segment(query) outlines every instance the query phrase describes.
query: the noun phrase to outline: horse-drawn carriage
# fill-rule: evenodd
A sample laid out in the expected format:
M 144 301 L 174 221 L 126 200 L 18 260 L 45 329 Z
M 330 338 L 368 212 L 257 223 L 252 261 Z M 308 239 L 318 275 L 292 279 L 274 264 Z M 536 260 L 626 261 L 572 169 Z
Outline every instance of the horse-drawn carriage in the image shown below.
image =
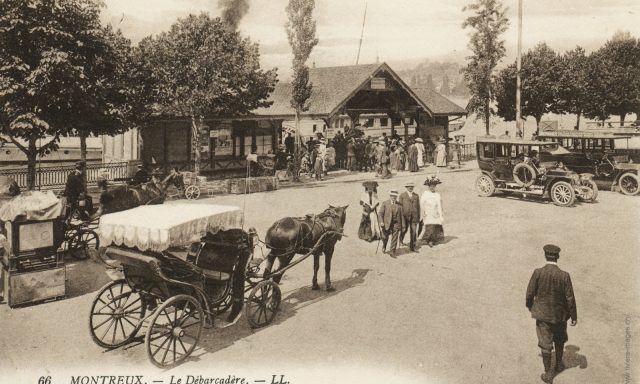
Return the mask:
M 280 305 L 281 293 L 278 283 L 284 272 L 299 262 L 289 263 L 294 253 L 307 253 L 300 260 L 312 254 L 317 255 L 330 244 L 332 252 L 344 222 L 344 208 L 338 208 L 340 213 L 321 213 L 316 221 L 323 225 L 303 224 L 305 236 L 300 243 L 293 243 L 288 253 L 278 249 L 270 258 L 267 268 L 261 272 L 262 259 L 253 257 L 253 250 L 258 240 L 254 230 L 241 230 L 243 219 L 241 209 L 230 206 L 182 203 L 157 206 L 141 206 L 130 210 L 102 216 L 99 229 L 101 244 L 108 245 L 105 255 L 120 262 L 123 277 L 108 284 L 98 292 L 90 310 L 90 330 L 93 341 L 105 348 L 117 348 L 130 342 L 144 329 L 147 355 L 153 364 L 159 367 L 171 366 L 182 362 L 194 351 L 204 327 L 214 325 L 214 318 L 231 307 L 231 315 L 244 305 L 244 313 L 252 329 L 272 323 Z M 286 259 L 275 272 L 270 272 L 273 259 L 282 256 Z M 331 228 L 329 221 L 336 223 L 335 231 L 325 229 Z

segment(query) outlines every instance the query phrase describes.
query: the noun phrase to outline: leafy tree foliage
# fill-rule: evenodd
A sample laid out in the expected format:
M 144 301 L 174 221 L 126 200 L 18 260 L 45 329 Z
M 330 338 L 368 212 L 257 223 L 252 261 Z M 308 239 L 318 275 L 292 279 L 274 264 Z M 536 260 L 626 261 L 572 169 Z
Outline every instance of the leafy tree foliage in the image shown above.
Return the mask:
M 200 147 L 199 138 L 205 116 L 235 115 L 246 114 L 257 107 L 269 107 L 268 96 L 273 91 L 276 81 L 276 69 L 265 71 L 260 68 L 258 46 L 228 27 L 219 18 L 211 19 L 208 14 L 203 13 L 199 15 L 190 15 L 177 21 L 170 30 L 155 37 L 147 37 L 140 42 L 136 55 L 140 62 L 141 74 L 150 74 L 147 86 L 152 87 L 155 100 L 163 111 L 170 114 L 191 117 L 193 147 L 195 151 L 195 172 L 200 172 Z
M 588 88 L 590 80 L 588 76 L 589 63 L 586 55 L 584 49 L 578 46 L 574 49 L 567 52 L 559 58 L 558 75 L 558 80 L 556 90 L 556 101 L 552 112 L 559 113 L 571 113 L 577 115 L 577 123 L 575 129 L 579 129 L 581 116 L 584 112 L 586 105 L 590 95 Z
M 627 33 L 616 33 L 612 39 L 606 42 L 603 47 L 592 53 L 589 59 L 588 74 L 589 81 L 587 89 L 589 96 L 585 108 L 585 116 L 595 118 L 605 121 L 610 115 L 619 115 L 622 125 L 627 114 L 640 112 L 640 40 Z
M 446 74 L 443 76 L 442 85 L 440 89 L 440 93 L 443 95 L 450 95 L 451 93 L 451 87 L 449 78 L 447 74 Z
M 0 113 L 0 132 L 27 155 L 28 183 L 30 189 L 34 189 L 36 159 L 56 149 L 60 136 L 80 135 L 84 158 L 86 156 L 86 137 L 91 134 L 116 134 L 127 128 L 132 107 L 126 70 L 129 50 L 129 42 L 112 29 L 102 27 L 99 20 L 100 4 L 92 0 L 14 0 L 0 2 Z M 51 138 L 41 146 L 36 145 L 44 138 Z
M 495 99 L 494 90 L 493 74 L 497 65 L 505 55 L 504 40 L 500 39 L 501 34 L 507 30 L 508 22 L 505 9 L 500 0 L 477 0 L 473 3 L 464 7 L 462 11 L 469 11 L 473 14 L 466 18 L 462 26 L 464 28 L 470 27 L 473 31 L 470 36 L 469 47 L 473 54 L 467 58 L 467 66 L 462 70 L 472 95 L 468 105 L 469 112 L 474 112 L 484 121 L 487 135 L 489 134 L 490 116 L 495 113 L 491 107 L 491 102 Z
M 298 168 L 300 163 L 299 152 L 300 114 L 308 109 L 308 100 L 311 95 L 313 86 L 309 81 L 309 68 L 306 63 L 314 47 L 318 44 L 318 40 L 315 36 L 316 28 L 316 24 L 313 18 L 313 10 L 315 6 L 315 0 L 290 0 L 286 8 L 288 20 L 285 26 L 289 43 L 292 49 L 293 56 L 292 67 L 293 71 L 291 104 L 295 111 L 296 141 L 296 156 L 295 167 Z M 298 175 L 297 169 L 294 175 L 297 181 Z
M 553 110 L 555 105 L 558 76 L 559 61 L 555 52 L 545 44 L 541 43 L 523 55 L 521 72 L 522 84 L 521 92 L 522 108 L 522 115 L 535 117 L 538 126 L 543 115 Z M 509 122 L 515 120 L 516 69 L 515 62 L 501 71 L 496 79 L 496 88 L 497 114 Z

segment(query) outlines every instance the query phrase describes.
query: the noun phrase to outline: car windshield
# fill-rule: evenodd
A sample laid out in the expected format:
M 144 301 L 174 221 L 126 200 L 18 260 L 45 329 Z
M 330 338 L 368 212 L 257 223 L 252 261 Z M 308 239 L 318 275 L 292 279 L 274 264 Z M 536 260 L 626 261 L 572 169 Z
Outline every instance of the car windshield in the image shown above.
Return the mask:
M 571 153 L 570 151 L 556 143 L 551 143 L 553 144 L 546 144 L 541 147 L 542 151 L 552 153 L 550 154 L 558 155 L 563 154 L 567 154 Z

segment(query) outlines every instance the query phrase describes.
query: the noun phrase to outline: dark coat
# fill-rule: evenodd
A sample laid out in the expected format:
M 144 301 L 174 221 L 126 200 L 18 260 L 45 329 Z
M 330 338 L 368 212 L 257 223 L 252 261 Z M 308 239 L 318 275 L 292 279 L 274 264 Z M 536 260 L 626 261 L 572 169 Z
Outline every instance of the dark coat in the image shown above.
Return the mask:
M 402 230 L 405 226 L 405 221 L 404 216 L 402 213 L 402 208 L 399 203 L 392 204 L 391 200 L 385 200 L 381 205 L 378 213 L 379 221 L 380 225 L 384 227 L 387 231 L 391 228 L 391 224 L 394 223 L 398 229 Z
M 78 174 L 74 171 L 68 175 L 65 188 L 64 194 L 68 200 L 73 201 L 77 200 L 79 198 L 80 194 L 84 193 L 84 189 L 81 174 Z
M 408 223 L 415 223 L 419 222 L 420 218 L 420 199 L 418 194 L 414 192 L 410 194 L 406 191 L 399 195 L 398 202 L 401 205 L 405 220 Z
M 562 271 L 556 264 L 548 264 L 543 267 L 539 268 L 534 271 L 529 283 L 526 294 L 526 307 L 530 310 L 532 318 L 551 323 L 558 323 L 566 321 L 570 318 L 577 321 L 577 311 L 575 299 L 571 281 L 569 273 Z

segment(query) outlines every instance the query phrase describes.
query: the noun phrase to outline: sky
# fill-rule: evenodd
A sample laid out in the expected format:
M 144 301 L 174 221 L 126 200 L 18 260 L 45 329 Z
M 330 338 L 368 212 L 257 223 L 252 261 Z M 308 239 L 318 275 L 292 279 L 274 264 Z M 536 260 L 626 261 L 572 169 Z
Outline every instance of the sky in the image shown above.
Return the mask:
M 309 66 L 355 65 L 366 1 L 367 11 L 359 63 L 389 62 L 395 70 L 410 67 L 425 59 L 462 62 L 469 53 L 467 46 L 469 29 L 463 30 L 461 26 L 467 13 L 461 11 L 470 0 L 316 0 L 315 16 L 319 44 L 313 50 Z M 543 41 L 559 52 L 571 49 L 578 45 L 583 46 L 588 52 L 599 47 L 617 31 L 627 31 L 640 38 L 640 0 L 523 0 L 523 51 Z M 214 16 L 222 14 L 217 0 L 105 0 L 106 6 L 103 12 L 103 22 L 118 28 L 135 43 L 146 36 L 166 31 L 177 18 L 193 13 L 207 12 Z M 264 68 L 278 67 L 280 79 L 288 79 L 291 56 L 285 30 L 287 0 L 250 0 L 250 10 L 240 23 L 240 32 L 260 44 L 261 63 Z M 503 0 L 504 5 L 508 7 L 509 29 L 503 36 L 507 47 L 507 61 L 515 61 L 517 38 L 517 0 Z

